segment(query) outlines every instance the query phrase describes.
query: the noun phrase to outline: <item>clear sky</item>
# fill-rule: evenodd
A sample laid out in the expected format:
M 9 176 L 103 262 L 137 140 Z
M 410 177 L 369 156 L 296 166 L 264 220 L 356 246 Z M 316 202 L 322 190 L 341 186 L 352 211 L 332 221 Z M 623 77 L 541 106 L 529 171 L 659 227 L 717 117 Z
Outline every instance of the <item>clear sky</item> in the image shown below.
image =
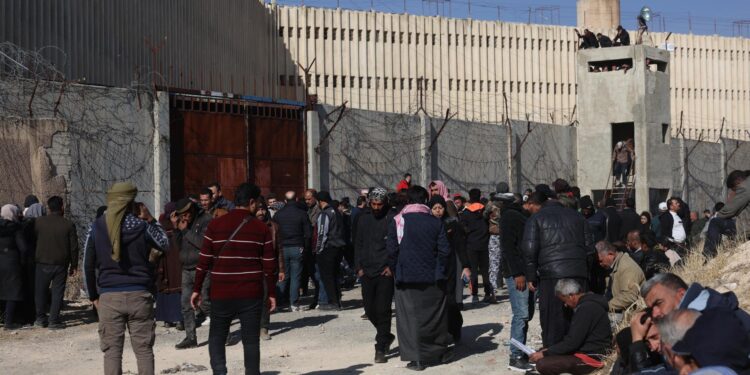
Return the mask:
M 408 13 L 422 15 L 442 15 L 460 18 L 469 17 L 469 4 L 471 4 L 471 17 L 475 19 L 520 22 L 542 23 L 546 24 L 576 25 L 576 0 L 570 0 L 277 0 L 278 4 L 291 5 L 301 5 L 334 8 L 339 5 L 343 8 L 365 10 L 373 8 L 379 11 L 402 13 L 405 6 Z M 621 17 L 623 26 L 629 29 L 637 28 L 635 19 L 642 6 L 647 5 L 651 8 L 655 15 L 649 27 L 654 31 L 669 31 L 677 33 L 712 34 L 750 37 L 750 0 L 621 0 Z M 744 19 L 747 23 L 738 25 L 733 23 Z

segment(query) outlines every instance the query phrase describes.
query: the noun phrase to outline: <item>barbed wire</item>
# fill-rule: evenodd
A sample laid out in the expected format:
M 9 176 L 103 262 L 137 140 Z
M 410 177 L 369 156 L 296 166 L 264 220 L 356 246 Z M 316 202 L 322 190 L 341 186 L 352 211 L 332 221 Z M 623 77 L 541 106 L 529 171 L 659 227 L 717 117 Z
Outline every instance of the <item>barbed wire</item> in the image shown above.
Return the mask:
M 36 194 L 43 200 L 53 195 L 65 196 L 68 207 L 66 214 L 76 223 L 81 241 L 98 206 L 105 204 L 105 191 L 116 181 L 131 181 L 146 195 L 153 194 L 154 143 L 167 144 L 168 138 L 159 134 L 154 115 L 154 102 L 158 99 L 152 79 L 156 79 L 158 74 L 149 72 L 123 89 L 80 84 L 86 82 L 85 78 L 73 80 L 63 74 L 61 70 L 43 57 L 41 51 L 54 47 L 44 47 L 36 51 L 23 49 L 11 43 L 0 43 L 0 117 L 6 127 L 1 131 L 24 131 L 28 139 L 5 139 L 0 144 L 0 163 L 8 179 L 1 191 L 4 200 L 20 203 L 27 194 Z M 32 181 L 32 169 L 42 169 L 42 181 Z M 32 137 L 43 141 L 38 149 L 30 149 Z M 152 203 L 147 196 L 138 196 L 153 209 Z M 160 172 L 164 175 L 170 174 L 167 164 Z M 58 53 L 67 56 L 64 51 L 58 49 Z

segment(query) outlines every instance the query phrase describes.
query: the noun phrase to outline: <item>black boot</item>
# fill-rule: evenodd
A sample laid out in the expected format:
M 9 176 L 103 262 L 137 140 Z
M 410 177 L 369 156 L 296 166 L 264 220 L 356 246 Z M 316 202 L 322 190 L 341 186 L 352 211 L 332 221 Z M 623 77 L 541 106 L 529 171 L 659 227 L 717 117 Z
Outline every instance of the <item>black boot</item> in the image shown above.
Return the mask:
M 196 348 L 197 346 L 197 342 L 196 338 L 185 338 L 183 341 L 175 345 L 175 348 L 179 350 L 192 348 Z
M 412 361 L 407 364 L 406 368 L 412 370 L 417 371 L 421 371 L 425 370 L 426 366 L 421 363 L 423 362 L 417 361 Z
M 387 363 L 387 361 L 385 352 L 376 350 L 374 360 L 375 363 Z

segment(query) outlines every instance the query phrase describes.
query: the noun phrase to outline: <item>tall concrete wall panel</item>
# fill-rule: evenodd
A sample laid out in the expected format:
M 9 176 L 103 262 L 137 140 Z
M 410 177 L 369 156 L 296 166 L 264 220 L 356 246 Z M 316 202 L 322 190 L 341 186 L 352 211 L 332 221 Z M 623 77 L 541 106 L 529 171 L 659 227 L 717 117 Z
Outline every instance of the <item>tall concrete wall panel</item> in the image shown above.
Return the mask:
M 22 203 L 24 195 L 35 194 L 43 201 L 53 195 L 61 195 L 66 199 L 67 215 L 75 221 L 82 237 L 98 206 L 105 205 L 106 190 L 117 181 L 130 181 L 140 189 L 137 200 L 144 202 L 155 216 L 169 197 L 168 120 L 168 99 L 161 94 L 159 100 L 149 93 L 131 90 L 75 85 L 61 86 L 55 83 L 41 83 L 33 96 L 34 83 L 26 83 L 0 81 L 0 121 L 3 125 L 0 146 L 7 151 L 0 154 L 0 165 L 4 175 L 10 177 L 0 192 L 0 202 Z
M 415 182 L 422 178 L 420 174 L 421 137 L 419 117 L 397 114 L 390 114 L 358 110 L 347 110 L 339 123 L 333 128 L 337 114 L 326 115 L 336 108 L 331 106 L 323 106 L 319 113 L 321 117 L 320 135 L 323 145 L 319 149 L 321 177 L 321 189 L 330 191 L 334 198 L 357 196 L 360 189 L 371 187 L 384 187 L 393 190 L 404 173 L 411 173 Z M 323 139 L 330 130 L 328 138 Z
M 687 177 L 687 189 L 683 194 L 693 210 L 701 210 L 712 207 L 715 202 L 726 200 L 722 195 L 722 186 L 724 178 L 722 174 L 722 157 L 719 143 L 705 142 L 700 142 L 693 140 L 686 140 L 684 155 L 687 155 L 686 173 Z
M 478 188 L 487 193 L 493 190 L 499 181 L 509 182 L 508 169 L 508 133 L 505 125 L 453 120 L 448 121 L 442 131 L 443 118 L 437 117 L 421 119 L 416 115 L 402 115 L 353 109 L 348 110 L 317 152 L 321 173 L 321 189 L 331 191 L 335 198 L 356 196 L 360 189 L 377 185 L 393 189 L 405 172 L 413 174 L 413 182 L 420 184 L 434 180 L 443 180 L 451 191 L 465 194 L 469 189 Z M 530 187 L 540 183 L 550 183 L 560 176 L 575 184 L 575 128 L 513 121 L 514 154 L 513 185 L 515 191 Z M 335 107 L 322 106 L 318 114 L 321 119 L 320 136 L 322 140 L 336 121 Z
M 447 123 L 437 142 L 437 173 L 432 179 L 443 180 L 452 191 L 464 193 L 473 188 L 479 188 L 484 192 L 493 191 L 497 183 L 501 181 L 508 182 L 508 171 L 506 126 L 494 124 L 478 123 L 454 120 Z M 442 118 L 432 118 L 433 130 L 438 131 L 443 122 Z
M 513 121 L 513 126 L 515 141 L 514 151 L 515 157 L 515 187 L 520 191 L 527 188 L 532 188 L 537 184 L 544 183 L 551 184 L 555 179 L 560 178 L 566 179 L 571 185 L 577 184 L 576 171 L 577 162 L 576 157 L 576 136 L 577 128 L 570 126 L 561 126 L 539 123 L 528 123 L 521 121 Z

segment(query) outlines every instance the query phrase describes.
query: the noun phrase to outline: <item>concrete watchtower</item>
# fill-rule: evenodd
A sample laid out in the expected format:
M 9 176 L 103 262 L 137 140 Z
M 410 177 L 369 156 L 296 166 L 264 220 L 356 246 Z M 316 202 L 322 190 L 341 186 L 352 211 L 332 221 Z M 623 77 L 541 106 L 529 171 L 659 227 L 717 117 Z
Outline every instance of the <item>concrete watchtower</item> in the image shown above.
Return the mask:
M 580 29 L 589 28 L 593 30 L 614 30 L 620 23 L 620 0 L 577 0 L 577 24 Z
M 578 167 L 577 178 L 583 192 L 599 199 L 604 196 L 605 190 L 611 188 L 612 154 L 615 143 L 633 138 L 636 158 L 634 162 L 635 183 L 632 189 L 628 189 L 627 195 L 635 196 L 637 209 L 641 211 L 655 208 L 667 195 L 671 186 L 670 141 L 669 52 L 642 45 L 580 50 L 577 56 L 577 67 L 579 126 L 577 133 L 577 143 Z

